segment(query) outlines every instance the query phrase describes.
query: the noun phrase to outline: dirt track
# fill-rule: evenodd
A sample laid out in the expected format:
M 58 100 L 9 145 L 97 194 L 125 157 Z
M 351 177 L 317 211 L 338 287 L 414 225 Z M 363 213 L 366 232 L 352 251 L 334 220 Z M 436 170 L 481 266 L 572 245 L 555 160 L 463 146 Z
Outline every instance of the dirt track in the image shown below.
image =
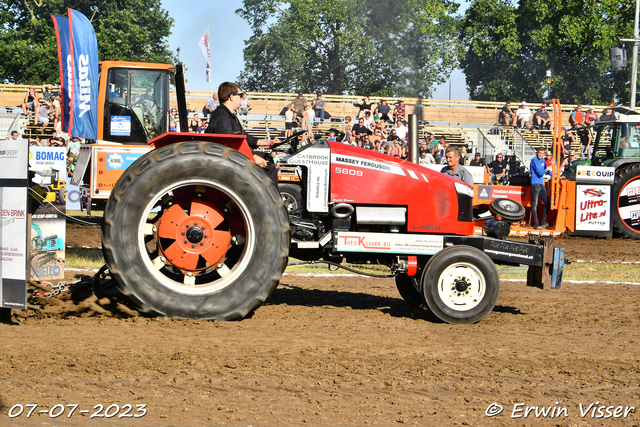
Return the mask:
M 640 285 L 564 284 L 560 291 L 544 292 L 517 282 L 504 282 L 495 311 L 476 325 L 452 326 L 438 322 L 427 313 L 411 310 L 400 298 L 392 280 L 351 277 L 308 277 L 287 275 L 265 305 L 244 321 L 225 323 L 141 317 L 127 318 L 128 309 L 86 300 L 81 290 L 76 291 L 76 299 L 0 323 L 0 335 L 4 341 L 0 361 L 0 425 L 9 425 L 8 411 L 16 404 L 36 403 L 48 409 L 57 404 L 75 404 L 94 413 L 93 405 L 130 404 L 146 404 L 147 414 L 139 419 L 120 419 L 116 424 L 166 426 L 397 425 L 441 426 L 458 425 L 558 425 L 563 426 L 640 425 L 640 315 L 638 309 Z M 640 261 L 639 242 L 584 239 L 561 240 L 570 258 L 603 261 Z M 17 425 L 112 425 L 104 419 L 76 413 L 70 418 L 51 420 L 47 414 L 16 417 Z M 524 415 L 525 406 L 566 407 L 567 416 L 545 420 L 530 413 L 527 418 L 511 419 L 514 404 L 525 403 L 515 415 Z M 610 406 L 635 407 L 628 415 L 613 419 L 593 418 L 591 410 L 583 418 L 579 412 L 594 402 Z M 493 401 L 505 408 L 502 413 L 489 419 L 484 412 Z M 97 315 L 92 305 L 109 308 L 112 315 Z

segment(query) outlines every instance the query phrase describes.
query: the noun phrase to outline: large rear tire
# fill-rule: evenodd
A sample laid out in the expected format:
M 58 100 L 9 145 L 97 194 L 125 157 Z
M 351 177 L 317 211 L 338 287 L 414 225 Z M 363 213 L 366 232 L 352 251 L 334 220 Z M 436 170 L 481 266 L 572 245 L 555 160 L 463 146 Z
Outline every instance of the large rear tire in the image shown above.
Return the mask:
M 290 239 L 287 213 L 274 184 L 254 162 L 241 153 L 218 144 L 194 141 L 174 144 L 147 153 L 126 170 L 114 188 L 106 207 L 103 229 L 103 249 L 110 272 L 122 293 L 131 297 L 142 309 L 173 317 L 230 320 L 241 319 L 262 304 L 275 288 L 286 266 Z
M 632 239 L 640 239 L 640 164 L 632 164 L 617 171 L 612 193 L 614 206 L 612 211 L 613 217 L 613 228 L 616 233 L 624 237 Z
M 494 263 L 485 253 L 473 247 L 460 245 L 446 248 L 433 256 L 422 275 L 422 286 L 425 300 L 430 310 L 440 319 L 450 324 L 471 324 L 479 321 L 490 313 L 495 305 L 499 295 L 500 285 L 499 275 Z

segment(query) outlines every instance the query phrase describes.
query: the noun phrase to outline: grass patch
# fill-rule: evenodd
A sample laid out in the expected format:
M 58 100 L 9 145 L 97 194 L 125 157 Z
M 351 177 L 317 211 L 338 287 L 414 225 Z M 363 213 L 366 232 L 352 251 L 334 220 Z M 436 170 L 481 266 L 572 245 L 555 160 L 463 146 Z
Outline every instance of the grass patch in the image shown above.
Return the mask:
M 99 268 L 105 264 L 105 261 L 101 249 L 93 248 L 66 248 L 65 263 L 71 266 L 87 266 Z
M 607 264 L 575 263 L 565 266 L 563 280 L 609 282 L 640 283 L 640 269 L 637 265 L 625 264 Z M 66 264 L 72 266 L 88 266 L 98 268 L 105 264 L 101 249 L 93 248 L 66 248 Z M 320 263 L 304 265 L 289 265 L 284 272 L 296 274 L 314 273 L 323 274 L 329 273 L 342 274 L 350 274 L 347 270 L 342 269 L 328 268 L 327 264 Z M 502 280 L 526 279 L 528 267 L 524 266 L 517 267 L 505 266 L 498 266 L 499 275 Z M 343 264 L 346 266 L 365 273 L 380 275 L 390 274 L 389 268 L 385 266 L 373 265 L 361 265 Z M 290 258 L 289 263 L 295 263 L 300 261 Z
M 76 210 L 67 210 L 66 214 L 70 216 L 87 217 L 90 215 L 87 215 L 86 211 Z M 104 215 L 104 211 L 92 210 L 92 215 L 91 213 L 90 217 L 100 217 Z

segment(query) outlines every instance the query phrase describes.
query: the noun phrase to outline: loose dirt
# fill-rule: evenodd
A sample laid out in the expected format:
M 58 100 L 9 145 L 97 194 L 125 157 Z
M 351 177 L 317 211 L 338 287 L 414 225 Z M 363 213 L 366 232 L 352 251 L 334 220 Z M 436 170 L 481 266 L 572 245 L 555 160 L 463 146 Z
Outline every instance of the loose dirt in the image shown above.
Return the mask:
M 285 275 L 275 293 L 250 317 L 238 322 L 211 322 L 146 316 L 108 298 L 96 299 L 87 287 L 79 287 L 41 308 L 16 313 L 0 322 L 3 350 L 0 355 L 0 425 L 24 425 L 273 426 L 294 425 L 358 426 L 362 425 L 473 426 L 561 426 L 640 425 L 640 315 L 638 309 L 640 286 L 565 283 L 560 290 L 545 292 L 518 282 L 504 282 L 495 311 L 476 325 L 455 326 L 441 323 L 427 312 L 412 309 L 399 297 L 393 280 L 343 276 L 317 277 Z M 561 238 L 556 244 L 567 247 L 567 256 L 574 260 L 640 262 L 640 242 L 605 239 Z M 97 227 L 69 229 L 66 242 L 80 246 L 100 246 Z M 144 417 L 113 420 L 89 416 L 103 407 L 117 418 L 125 412 L 132 405 L 129 415 L 142 415 L 137 405 L 146 405 Z M 47 413 L 37 413 L 59 405 L 80 405 L 69 419 L 70 407 L 64 406 L 64 415 L 54 419 Z M 26 414 L 10 419 L 20 409 L 17 405 L 40 404 L 29 419 Z M 504 408 L 493 418 L 485 413 Z M 74 232 L 81 238 L 72 243 Z

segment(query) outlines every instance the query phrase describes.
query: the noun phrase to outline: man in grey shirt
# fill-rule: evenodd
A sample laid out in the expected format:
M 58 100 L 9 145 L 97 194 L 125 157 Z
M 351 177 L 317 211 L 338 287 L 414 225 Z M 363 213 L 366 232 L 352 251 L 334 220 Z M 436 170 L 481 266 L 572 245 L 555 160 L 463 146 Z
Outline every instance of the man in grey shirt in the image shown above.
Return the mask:
M 460 149 L 456 147 L 448 147 L 445 152 L 445 156 L 447 164 L 440 172 L 447 174 L 464 182 L 472 186 L 474 185 L 473 177 L 469 171 L 463 166 L 459 164 L 461 155 Z

